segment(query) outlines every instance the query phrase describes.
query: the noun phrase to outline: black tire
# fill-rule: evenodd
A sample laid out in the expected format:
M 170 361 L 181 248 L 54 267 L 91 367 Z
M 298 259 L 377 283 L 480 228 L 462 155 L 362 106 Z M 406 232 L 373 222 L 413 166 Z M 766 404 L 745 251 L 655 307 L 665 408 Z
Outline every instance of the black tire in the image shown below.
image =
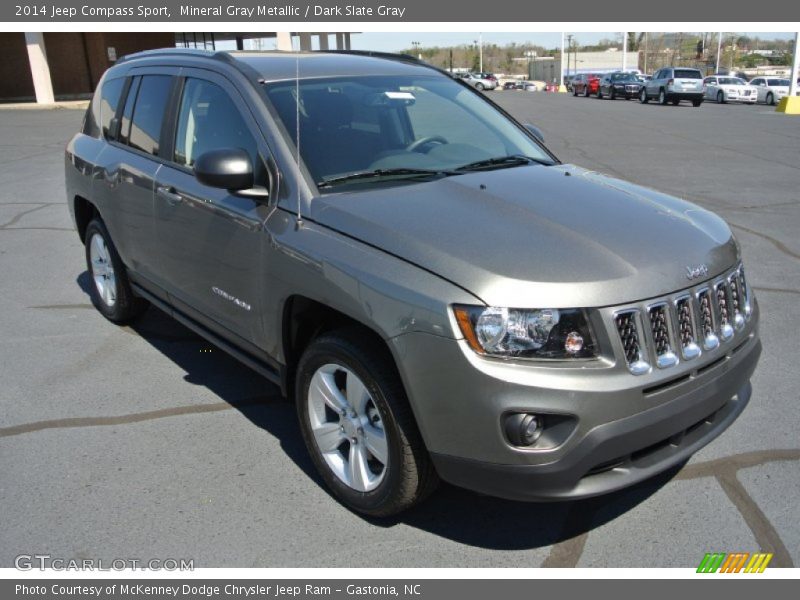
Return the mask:
M 725 97 L 723 92 L 719 91 L 717 95 L 716 100 L 718 104 L 722 104 L 726 103 Z
M 699 107 L 702 105 L 703 101 L 702 99 L 694 99 L 696 100 L 692 100 L 692 103 L 693 107 Z
M 578 93 L 577 88 L 573 87 L 572 90 L 573 96 L 577 97 Z
M 106 318 L 115 323 L 124 323 L 132 321 L 138 317 L 148 308 L 149 304 L 146 300 L 135 295 L 132 291 L 125 267 L 102 220 L 96 217 L 87 226 L 84 238 L 86 262 L 90 280 L 90 296 L 93 304 Z M 104 243 L 113 271 L 113 278 L 106 277 L 105 281 L 114 289 L 114 301 L 110 302 L 101 295 L 99 284 L 96 280 L 95 266 L 92 265 L 91 248 L 97 235 Z
M 316 468 L 333 495 L 347 507 L 357 512 L 374 517 L 387 517 L 404 511 L 426 498 L 436 487 L 439 481 L 418 429 L 401 380 L 388 350 L 368 333 L 354 328 L 324 334 L 313 341 L 304 352 L 299 362 L 296 381 L 296 404 L 303 437 Z M 388 462 L 384 476 L 375 489 L 362 493 L 349 486 L 332 471 L 319 450 L 311 428 L 308 397 L 311 380 L 317 369 L 328 364 L 343 366 L 357 376 L 363 383 L 380 415 L 388 446 Z
M 680 101 L 679 98 L 673 98 L 671 101 L 671 103 L 675 106 L 679 105 Z
M 590 96 L 590 92 L 589 87 L 587 84 L 584 88 L 584 92 L 583 96 L 588 98 Z
M 649 102 L 649 98 L 647 94 L 646 89 L 642 88 L 639 95 L 639 100 L 641 104 L 646 104 Z
M 612 86 L 609 96 L 610 100 L 615 100 L 616 98 L 616 93 L 614 88 Z
M 600 87 L 598 87 L 597 93 L 597 97 L 598 99 L 602 99 L 603 97 L 602 88 Z
M 775 102 L 773 93 L 769 92 L 766 97 L 766 104 L 772 106 L 774 106 Z
M 667 97 L 666 93 L 664 89 L 659 90 L 658 103 L 663 106 L 667 104 Z

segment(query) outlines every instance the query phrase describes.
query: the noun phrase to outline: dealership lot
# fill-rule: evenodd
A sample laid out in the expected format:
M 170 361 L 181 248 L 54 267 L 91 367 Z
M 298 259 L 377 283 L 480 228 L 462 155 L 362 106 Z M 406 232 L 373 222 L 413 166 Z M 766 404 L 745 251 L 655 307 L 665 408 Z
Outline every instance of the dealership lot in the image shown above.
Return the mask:
M 800 491 L 800 459 L 796 325 L 800 318 L 800 119 L 777 114 L 770 107 L 708 104 L 676 107 L 508 90 L 489 96 L 520 120 L 538 125 L 558 158 L 690 199 L 726 217 L 740 240 L 749 277 L 761 304 L 764 353 L 755 377 L 753 398 L 743 417 L 681 470 L 624 492 L 570 504 L 520 504 L 484 497 L 445 486 L 424 505 L 392 522 L 369 522 L 343 509 L 322 488 L 302 445 L 292 406 L 280 398 L 277 389 L 153 308 L 135 326 L 120 328 L 105 321 L 89 304 L 82 248 L 70 223 L 63 192 L 63 146 L 81 122 L 79 110 L 0 110 L 0 348 L 0 502 L 2 506 L 0 566 L 12 566 L 18 554 L 43 554 L 70 559 L 194 559 L 196 566 L 430 567 L 551 566 L 696 566 L 705 552 L 774 551 L 772 566 L 800 565 L 800 529 L 795 504 Z

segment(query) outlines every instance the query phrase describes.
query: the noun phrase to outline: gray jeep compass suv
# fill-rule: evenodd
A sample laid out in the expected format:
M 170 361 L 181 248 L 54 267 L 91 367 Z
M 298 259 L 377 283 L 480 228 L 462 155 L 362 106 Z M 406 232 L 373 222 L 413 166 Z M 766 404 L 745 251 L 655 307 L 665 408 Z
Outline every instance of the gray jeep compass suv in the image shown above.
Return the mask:
M 109 320 L 125 323 L 153 304 L 276 383 L 296 403 L 302 434 L 314 463 L 333 494 L 350 508 L 376 517 L 398 513 L 424 498 L 440 480 L 501 497 L 531 500 L 579 498 L 617 490 L 682 463 L 733 423 L 751 398 L 750 379 L 760 354 L 757 304 L 744 275 L 739 247 L 724 220 L 688 202 L 558 161 L 540 142 L 535 128 L 522 126 L 480 93 L 440 71 L 409 58 L 369 53 L 221 53 L 163 50 L 123 58 L 102 77 L 82 127 L 66 148 L 66 185 L 72 216 L 85 247 L 93 302 Z

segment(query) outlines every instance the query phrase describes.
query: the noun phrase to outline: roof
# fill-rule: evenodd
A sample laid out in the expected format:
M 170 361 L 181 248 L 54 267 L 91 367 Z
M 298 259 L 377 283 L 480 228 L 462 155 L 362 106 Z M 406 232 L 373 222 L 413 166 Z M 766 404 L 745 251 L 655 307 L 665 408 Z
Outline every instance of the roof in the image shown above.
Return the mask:
M 140 52 L 123 57 L 118 63 L 125 63 L 139 59 L 178 58 L 194 59 L 205 58 L 235 65 L 239 63 L 244 71 L 255 72 L 265 82 L 294 80 L 299 69 L 299 79 L 363 75 L 429 75 L 439 70 L 410 56 L 375 52 L 343 51 L 296 52 L 274 51 L 213 51 L 194 49 L 170 48 Z

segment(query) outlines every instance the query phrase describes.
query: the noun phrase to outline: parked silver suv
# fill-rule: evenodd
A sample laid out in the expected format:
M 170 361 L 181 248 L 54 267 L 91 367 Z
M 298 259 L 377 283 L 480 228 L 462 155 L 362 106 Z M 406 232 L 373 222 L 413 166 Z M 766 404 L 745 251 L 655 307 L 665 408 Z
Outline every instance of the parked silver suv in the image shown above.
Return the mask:
M 669 102 L 676 106 L 683 100 L 690 101 L 694 107 L 699 107 L 704 100 L 703 75 L 697 68 L 669 67 L 658 70 L 649 81 L 644 82 L 643 86 L 639 93 L 640 103 L 647 103 L 651 98 L 656 98 L 661 105 L 665 105 Z
M 525 500 L 582 498 L 619 489 L 681 464 L 735 421 L 751 397 L 750 379 L 760 354 L 757 303 L 745 278 L 739 246 L 724 220 L 694 204 L 561 162 L 539 142 L 535 128 L 525 128 L 473 88 L 425 64 L 404 58 L 364 53 L 216 53 L 175 49 L 138 54 L 121 60 L 102 77 L 81 129 L 66 146 L 66 188 L 73 219 L 85 248 L 93 303 L 112 322 L 129 322 L 153 304 L 276 383 L 296 404 L 302 435 L 317 469 L 334 495 L 354 510 L 381 517 L 405 510 L 432 492 L 439 478 L 484 493 Z

